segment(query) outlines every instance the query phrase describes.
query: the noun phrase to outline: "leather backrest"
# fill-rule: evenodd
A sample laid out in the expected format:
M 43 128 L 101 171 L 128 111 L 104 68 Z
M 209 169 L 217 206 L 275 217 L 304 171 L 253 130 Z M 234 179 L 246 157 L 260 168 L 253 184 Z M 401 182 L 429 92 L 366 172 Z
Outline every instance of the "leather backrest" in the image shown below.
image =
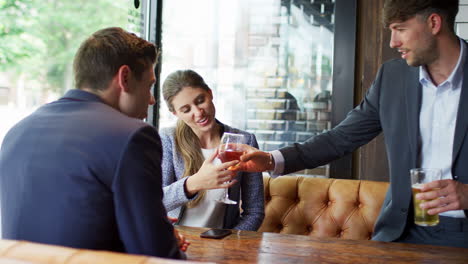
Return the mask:
M 263 179 L 265 191 L 265 218 L 259 230 L 261 232 L 273 232 L 278 233 L 307 235 L 321 237 L 334 237 L 359 240 L 371 238 L 375 222 L 379 214 L 388 186 L 388 182 L 380 182 L 360 180 L 352 180 L 287 176 L 282 176 L 274 179 L 265 175 Z

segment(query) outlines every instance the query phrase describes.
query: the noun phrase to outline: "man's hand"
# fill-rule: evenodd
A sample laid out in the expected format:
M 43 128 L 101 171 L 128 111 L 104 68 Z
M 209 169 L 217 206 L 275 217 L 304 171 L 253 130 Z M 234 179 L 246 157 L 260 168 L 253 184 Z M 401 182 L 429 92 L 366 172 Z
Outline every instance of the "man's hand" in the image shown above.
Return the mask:
M 270 153 L 261 151 L 251 146 L 242 143 L 242 150 L 244 151 L 244 155 L 241 156 L 240 159 L 241 162 L 229 169 L 233 171 L 258 172 L 269 171 L 274 169 L 274 163 Z
M 429 209 L 428 214 L 432 215 L 448 211 L 455 210 L 463 210 L 468 209 L 468 185 L 458 181 L 448 180 L 440 180 L 431 182 L 423 185 L 421 190 L 422 192 L 416 195 L 416 199 L 423 200 L 429 200 L 434 199 L 434 200 L 425 202 L 420 205 L 422 209 Z
M 174 234 L 178 242 L 179 248 L 185 253 L 188 248 L 188 247 L 190 244 L 190 242 L 186 240 L 184 236 L 180 234 L 179 233 L 174 227 Z M 175 223 L 179 220 L 176 218 L 170 217 L 168 216 L 169 221 L 172 223 Z

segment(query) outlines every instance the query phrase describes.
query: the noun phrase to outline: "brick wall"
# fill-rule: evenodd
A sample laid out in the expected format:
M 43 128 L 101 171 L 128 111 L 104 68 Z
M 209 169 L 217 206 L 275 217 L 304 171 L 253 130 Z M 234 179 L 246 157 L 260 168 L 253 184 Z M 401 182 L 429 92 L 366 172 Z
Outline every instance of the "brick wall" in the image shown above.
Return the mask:
M 456 29 L 457 35 L 458 35 L 466 40 L 468 40 L 468 0 L 460 0 L 459 11 L 459 12 L 456 18 Z
M 313 136 L 331 128 L 331 93 L 328 88 L 331 83 L 331 69 L 328 64 L 331 59 L 327 52 L 331 49 L 331 44 L 324 44 L 328 38 L 333 33 L 327 34 L 333 26 L 333 18 L 334 2 L 330 0 L 317 0 L 310 2 L 296 0 L 291 2 L 275 0 L 271 0 L 261 4 L 255 2 L 249 5 L 248 30 L 248 41 L 249 63 L 258 67 L 249 67 L 247 71 L 246 107 L 247 115 L 246 129 L 256 135 L 260 150 L 268 151 L 274 150 L 291 145 L 296 142 L 302 142 Z M 294 174 L 303 176 L 328 176 L 328 165 L 310 170 L 305 170 Z

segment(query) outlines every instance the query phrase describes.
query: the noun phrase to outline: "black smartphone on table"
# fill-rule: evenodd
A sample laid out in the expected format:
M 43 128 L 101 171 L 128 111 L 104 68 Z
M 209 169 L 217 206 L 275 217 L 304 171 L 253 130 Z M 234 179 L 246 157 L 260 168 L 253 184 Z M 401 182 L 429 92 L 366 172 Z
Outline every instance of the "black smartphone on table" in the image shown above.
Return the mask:
M 200 234 L 200 237 L 205 238 L 209 238 L 220 239 L 232 234 L 232 231 L 228 229 L 210 229 Z

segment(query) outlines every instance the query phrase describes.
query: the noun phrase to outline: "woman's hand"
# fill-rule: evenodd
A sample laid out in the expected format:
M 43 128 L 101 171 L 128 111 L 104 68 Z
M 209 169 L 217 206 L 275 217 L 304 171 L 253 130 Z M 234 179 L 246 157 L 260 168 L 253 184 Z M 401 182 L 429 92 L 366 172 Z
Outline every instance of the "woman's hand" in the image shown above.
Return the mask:
M 232 166 L 236 165 L 240 161 L 233 161 L 227 162 L 217 165 L 213 164 L 214 159 L 218 156 L 218 150 L 216 150 L 209 158 L 204 161 L 201 167 L 198 172 L 188 178 L 186 182 L 186 186 L 187 190 L 190 195 L 195 195 L 198 191 L 202 190 L 224 188 L 228 188 L 235 184 L 237 180 L 232 180 L 235 175 L 235 172 L 227 169 Z
M 185 236 L 184 236 L 177 231 L 175 227 L 174 228 L 174 236 L 176 237 L 178 244 L 179 247 L 181 251 L 186 252 L 186 251 L 191 243 L 187 240 L 186 240 Z M 173 224 L 177 222 L 178 220 L 178 218 L 168 217 L 169 221 Z

